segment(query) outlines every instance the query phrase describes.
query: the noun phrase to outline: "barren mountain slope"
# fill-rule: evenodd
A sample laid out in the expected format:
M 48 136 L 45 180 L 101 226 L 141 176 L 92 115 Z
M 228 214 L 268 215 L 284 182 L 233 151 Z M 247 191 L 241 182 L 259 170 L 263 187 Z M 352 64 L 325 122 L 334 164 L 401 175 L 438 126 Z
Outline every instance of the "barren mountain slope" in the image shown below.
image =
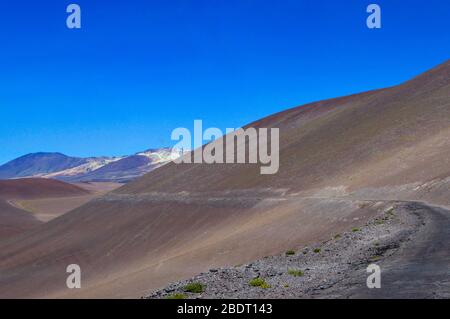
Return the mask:
M 153 191 L 194 191 L 240 189 L 259 187 L 288 188 L 292 191 L 343 185 L 359 187 L 364 186 L 379 186 L 385 183 L 401 185 L 450 175 L 449 155 L 450 145 L 449 137 L 450 123 L 450 62 L 446 62 L 435 69 L 397 87 L 319 102 L 279 113 L 248 125 L 255 127 L 280 127 L 280 169 L 277 175 L 259 175 L 259 166 L 237 165 L 192 165 L 178 165 L 170 164 L 116 191 L 123 193 L 143 193 Z M 381 165 L 391 163 L 388 167 Z
M 40 223 L 33 215 L 25 211 L 20 209 L 13 206 L 5 200 L 0 199 L 0 243 L 4 240 L 11 238 L 15 235 L 22 233 L 29 230 L 34 227 L 38 226 Z
M 38 186 L 37 190 L 40 192 L 31 197 L 23 196 L 20 198 L 9 199 L 9 203 L 32 214 L 41 221 L 46 222 L 85 204 L 90 201 L 105 194 L 110 191 L 119 187 L 123 184 L 105 182 L 97 183 L 85 183 L 69 184 L 56 181 L 56 185 L 52 185 L 55 187 L 60 187 L 51 192 L 44 192 Z
M 249 125 L 259 127 L 280 127 L 280 169 L 277 175 L 259 175 L 259 165 L 166 165 L 100 199 L 95 200 L 0 246 L 0 297 L 135 297 L 144 295 L 147 291 L 217 266 L 239 264 L 327 238 L 354 225 L 361 224 L 384 207 L 382 202 L 368 206 L 358 200 L 379 195 L 408 197 L 423 196 L 428 200 L 445 204 L 449 197 L 449 184 L 450 61 L 400 86 L 311 104 L 279 113 Z M 82 290 L 66 289 L 66 266 L 72 263 L 80 264 L 83 273 Z
M 4 180 L 0 180 L 0 240 L 10 238 L 14 235 L 21 233 L 41 224 L 34 214 L 23 205 L 24 202 L 33 202 L 37 200 L 46 200 L 50 198 L 55 201 L 67 201 L 68 198 L 79 198 L 83 196 L 87 196 L 91 193 L 84 189 L 74 185 L 55 180 L 36 178 L 24 178 L 26 179 Z

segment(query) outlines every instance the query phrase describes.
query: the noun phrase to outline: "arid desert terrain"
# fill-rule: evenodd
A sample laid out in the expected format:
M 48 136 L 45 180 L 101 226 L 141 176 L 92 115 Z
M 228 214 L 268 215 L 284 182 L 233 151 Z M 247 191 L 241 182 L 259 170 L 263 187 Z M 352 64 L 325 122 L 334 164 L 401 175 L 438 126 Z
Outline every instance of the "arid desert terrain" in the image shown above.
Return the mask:
M 141 298 L 167 287 L 176 292 L 177 282 L 200 276 L 198 280 L 225 284 L 231 273 L 230 289 L 207 290 L 205 297 L 348 297 L 365 296 L 356 276 L 376 254 L 389 270 L 385 283 L 402 282 L 405 286 L 412 273 L 416 280 L 405 297 L 420 297 L 420 291 L 437 289 L 435 297 L 447 297 L 449 251 L 442 243 L 448 238 L 450 195 L 450 60 L 398 86 L 318 102 L 290 109 L 251 123 L 246 127 L 280 128 L 280 162 L 278 174 L 261 176 L 258 165 L 238 164 L 166 164 L 120 187 L 116 184 L 98 185 L 70 184 L 51 180 L 30 189 L 42 191 L 40 195 L 30 191 L 2 192 L 3 184 L 17 181 L 0 182 L 0 210 L 2 225 L 0 232 L 0 298 Z M 289 283 L 291 290 L 281 290 L 287 279 L 280 265 L 287 262 L 316 272 L 304 272 L 310 284 Z M 235 293 L 252 276 L 267 276 L 273 269 L 276 274 L 268 279 L 272 288 L 260 290 L 256 286 L 245 295 Z M 67 289 L 66 266 L 75 263 L 82 268 L 82 289 Z M 386 221 L 380 230 L 374 226 L 394 206 L 396 217 Z M 336 272 L 328 277 L 316 269 L 334 264 Z M 347 248 L 361 251 L 335 258 L 330 254 Z M 302 262 L 303 250 L 324 246 L 323 255 L 308 252 Z M 378 297 L 395 297 L 397 289 L 391 288 Z M 338 234 L 344 234 L 343 241 L 325 243 Z M 374 242 L 379 242 L 385 250 L 373 251 Z M 284 254 L 292 248 L 296 254 L 288 260 Z M 242 281 L 237 281 L 233 274 L 242 276 Z M 347 240 L 362 241 L 352 245 Z

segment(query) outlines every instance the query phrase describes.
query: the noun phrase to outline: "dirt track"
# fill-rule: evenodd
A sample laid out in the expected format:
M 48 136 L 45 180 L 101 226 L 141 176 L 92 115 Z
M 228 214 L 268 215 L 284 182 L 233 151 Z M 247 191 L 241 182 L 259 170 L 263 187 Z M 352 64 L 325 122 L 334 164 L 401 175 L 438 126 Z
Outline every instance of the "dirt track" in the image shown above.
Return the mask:
M 382 288 L 369 290 L 353 278 L 344 281 L 329 291 L 325 291 L 323 295 L 327 297 L 362 298 L 450 298 L 450 211 L 441 207 L 436 207 L 417 202 L 411 202 L 409 205 L 410 209 L 424 216 L 426 223 L 415 236 L 413 240 L 402 245 L 394 255 L 380 263 L 382 271 Z M 368 276 L 360 271 L 357 276 Z
M 291 256 L 283 255 L 265 258 L 246 265 L 212 270 L 185 281 L 175 283 L 150 295 L 150 298 L 164 298 L 176 293 L 181 293 L 190 298 L 354 298 L 450 298 L 450 251 L 447 246 L 450 239 L 450 211 L 443 208 L 430 206 L 420 202 L 396 202 L 393 209 L 383 213 L 357 231 L 350 231 L 323 243 L 317 243 Z M 368 289 L 366 285 L 366 267 L 374 262 L 381 267 L 381 289 Z M 202 282 L 205 286 L 205 292 L 201 294 L 184 293 L 183 288 L 188 282 Z M 250 286 L 249 281 L 255 277 L 263 278 L 270 287 L 265 289 Z M 288 273 L 289 269 L 301 270 L 302 274 L 298 277 Z M 318 254 L 313 252 L 317 248 L 321 250 Z

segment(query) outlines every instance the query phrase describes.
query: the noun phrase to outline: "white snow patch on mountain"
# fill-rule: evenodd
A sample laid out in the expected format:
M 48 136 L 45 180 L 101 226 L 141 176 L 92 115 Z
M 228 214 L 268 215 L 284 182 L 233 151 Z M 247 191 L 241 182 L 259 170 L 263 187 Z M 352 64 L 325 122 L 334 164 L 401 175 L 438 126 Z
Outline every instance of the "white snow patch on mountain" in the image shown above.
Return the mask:
M 174 160 L 181 156 L 181 151 L 175 149 L 169 148 L 164 148 L 160 149 L 154 150 L 149 150 L 135 154 L 140 156 L 144 156 L 150 159 L 150 164 L 153 165 L 158 165 L 165 164 Z
M 75 176 L 85 174 L 96 170 L 110 163 L 123 159 L 125 157 L 100 157 L 98 158 L 88 158 L 87 160 L 88 162 L 79 166 L 65 170 L 56 172 L 49 174 L 44 175 L 41 177 L 49 178 L 53 178 L 61 176 Z

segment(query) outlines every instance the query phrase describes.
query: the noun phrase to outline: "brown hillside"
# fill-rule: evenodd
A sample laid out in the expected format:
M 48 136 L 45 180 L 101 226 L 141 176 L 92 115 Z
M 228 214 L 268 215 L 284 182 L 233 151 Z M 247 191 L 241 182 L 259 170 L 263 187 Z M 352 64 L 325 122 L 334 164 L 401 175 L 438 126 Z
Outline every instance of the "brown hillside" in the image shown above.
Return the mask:
M 7 202 L 0 199 L 0 242 L 9 238 L 11 238 L 15 235 L 22 233 L 29 230 L 34 227 L 35 227 L 41 223 L 29 213 L 15 207 L 11 205 Z
M 76 196 L 89 194 L 88 191 L 78 186 L 60 181 L 51 179 L 37 178 L 25 178 L 21 179 L 0 180 L 0 198 L 7 199 L 25 199 L 48 198 L 59 197 Z

